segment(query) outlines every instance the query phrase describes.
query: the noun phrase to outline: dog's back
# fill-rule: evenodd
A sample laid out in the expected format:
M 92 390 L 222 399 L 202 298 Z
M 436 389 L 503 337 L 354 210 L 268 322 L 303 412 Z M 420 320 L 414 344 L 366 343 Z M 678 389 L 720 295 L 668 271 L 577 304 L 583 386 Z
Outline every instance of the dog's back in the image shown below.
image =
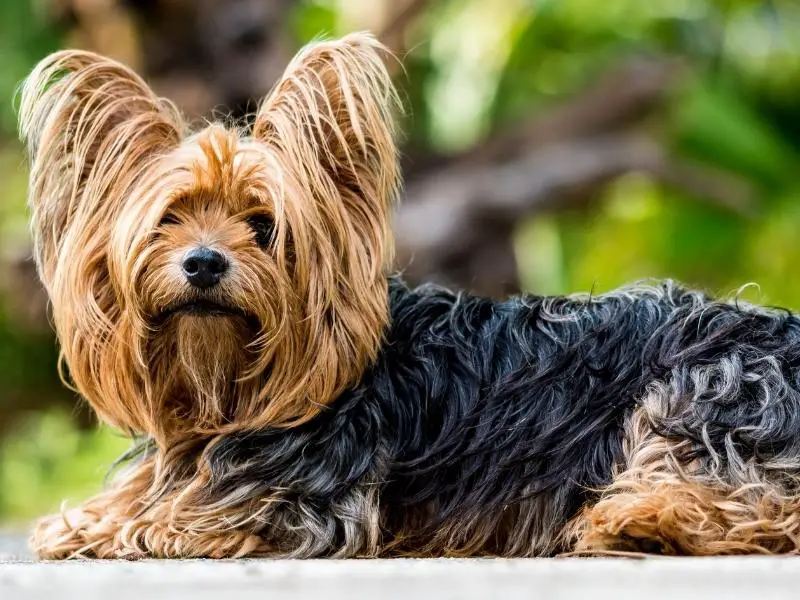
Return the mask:
M 800 364 L 800 320 L 788 313 L 718 302 L 669 282 L 653 287 L 635 287 L 596 297 L 554 298 L 526 297 L 501 303 L 431 288 L 409 290 L 397 279 L 391 283 L 392 324 L 380 359 L 355 389 L 345 394 L 315 421 L 295 431 L 265 432 L 243 441 L 232 438 L 218 447 L 218 476 L 224 481 L 237 463 L 260 464 L 257 496 L 277 487 L 292 487 L 294 500 L 315 506 L 350 507 L 357 522 L 381 522 L 380 551 L 422 555 L 459 554 L 542 555 L 578 548 L 632 547 L 649 551 L 707 553 L 709 548 L 732 552 L 754 546 L 784 551 L 792 544 L 776 521 L 774 531 L 764 534 L 745 528 L 728 540 L 730 527 L 756 517 L 759 510 L 780 510 L 769 502 L 791 492 L 788 484 L 800 470 L 800 398 L 797 375 Z M 643 513 L 647 527 L 607 516 L 626 502 Z M 355 549 L 353 537 L 342 526 L 329 537 L 329 551 Z M 682 533 L 687 513 L 698 530 L 689 541 Z M 716 506 L 727 503 L 734 508 L 731 515 Z

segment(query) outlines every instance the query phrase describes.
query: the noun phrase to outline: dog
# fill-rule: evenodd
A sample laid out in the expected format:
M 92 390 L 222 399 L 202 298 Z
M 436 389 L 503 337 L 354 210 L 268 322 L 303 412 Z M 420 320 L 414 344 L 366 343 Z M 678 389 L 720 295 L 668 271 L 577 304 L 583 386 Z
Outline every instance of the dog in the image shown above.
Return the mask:
M 367 33 L 356 33 L 334 41 L 318 41 L 302 49 L 258 110 L 249 130 L 214 123 L 192 132 L 171 102 L 160 98 L 129 68 L 91 52 L 58 51 L 40 62 L 21 87 L 19 120 L 30 163 L 29 199 L 37 267 L 52 304 L 52 318 L 62 350 L 62 377 L 88 401 L 102 421 L 129 434 L 134 442 L 102 493 L 37 524 L 31 544 L 40 558 L 485 556 L 526 557 L 579 553 L 639 552 L 678 555 L 796 552 L 800 546 L 800 319 L 788 311 L 718 300 L 670 281 L 633 286 L 605 295 L 558 297 L 521 296 L 498 302 L 431 286 L 412 289 L 394 271 L 390 218 L 400 189 L 396 124 L 400 102 L 387 73 L 385 49 Z

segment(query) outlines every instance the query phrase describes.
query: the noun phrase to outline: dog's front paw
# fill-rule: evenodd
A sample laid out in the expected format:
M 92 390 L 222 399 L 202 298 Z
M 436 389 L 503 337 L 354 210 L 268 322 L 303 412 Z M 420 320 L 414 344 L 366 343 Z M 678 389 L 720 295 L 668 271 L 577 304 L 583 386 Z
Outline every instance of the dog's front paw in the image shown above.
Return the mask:
M 155 558 L 203 558 L 224 559 L 266 554 L 266 549 L 264 542 L 259 536 L 245 531 L 222 527 L 218 530 L 206 531 L 189 530 L 179 523 L 161 522 L 150 523 L 133 521 L 123 527 L 120 534 L 121 551 L 120 558 L 131 558 L 140 553 Z M 131 556 L 125 555 L 125 550 L 131 551 Z
M 42 519 L 35 528 L 31 541 L 31 548 L 41 560 L 56 560 L 80 558 L 137 560 L 144 558 L 233 558 L 267 553 L 264 541 L 255 534 L 226 527 L 208 531 L 195 531 L 169 521 L 154 521 L 131 519 L 124 521 L 116 521 L 107 516 L 81 509 L 75 509 Z
M 137 558 L 134 553 L 123 551 L 116 542 L 118 528 L 112 520 L 95 513 L 78 508 L 47 517 L 38 522 L 33 532 L 30 545 L 37 557 L 43 560 L 57 560 L 77 558 Z

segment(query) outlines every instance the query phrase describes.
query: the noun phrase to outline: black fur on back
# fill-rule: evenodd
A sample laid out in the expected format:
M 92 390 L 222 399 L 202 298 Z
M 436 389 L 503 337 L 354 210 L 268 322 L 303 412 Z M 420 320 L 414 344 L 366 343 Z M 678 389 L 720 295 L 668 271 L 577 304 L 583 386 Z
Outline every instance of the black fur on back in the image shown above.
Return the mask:
M 245 488 L 252 499 L 282 488 L 290 511 L 322 514 L 358 485 L 378 486 L 381 522 L 387 544 L 402 530 L 409 544 L 426 544 L 443 525 L 476 522 L 483 515 L 499 515 L 532 500 L 548 507 L 536 513 L 552 520 L 537 527 L 542 532 L 560 527 L 611 480 L 615 467 L 621 466 L 625 421 L 653 381 L 671 381 L 686 371 L 684 388 L 691 387 L 691 367 L 713 364 L 740 351 L 777 360 L 790 392 L 767 403 L 744 384 L 729 402 L 716 401 L 661 424 L 665 436 L 677 433 L 697 440 L 698 447 L 728 457 L 731 442 L 741 456 L 784 457 L 783 465 L 800 457 L 800 400 L 797 393 L 800 364 L 800 321 L 790 314 L 719 302 L 671 283 L 631 288 L 596 297 L 524 297 L 498 302 L 430 287 L 409 290 L 398 278 L 390 282 L 392 321 L 380 358 L 359 384 L 312 421 L 295 428 L 236 434 L 209 447 L 213 495 L 223 496 Z M 337 531 L 330 547 L 332 553 L 342 534 Z

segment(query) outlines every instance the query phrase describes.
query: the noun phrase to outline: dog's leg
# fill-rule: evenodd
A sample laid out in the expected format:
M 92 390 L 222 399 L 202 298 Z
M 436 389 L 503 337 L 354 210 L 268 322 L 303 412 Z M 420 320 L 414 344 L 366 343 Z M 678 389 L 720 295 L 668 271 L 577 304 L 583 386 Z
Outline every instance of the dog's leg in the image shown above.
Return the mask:
M 233 558 L 247 556 L 262 556 L 304 558 L 321 556 L 348 557 L 377 556 L 380 551 L 381 535 L 376 486 L 366 485 L 355 488 L 322 511 L 300 500 L 289 500 L 279 492 L 248 497 L 247 485 L 224 496 L 209 495 L 209 483 L 205 473 L 196 474 L 164 494 L 154 494 L 158 499 L 143 506 L 142 499 L 153 493 L 144 485 L 136 485 L 139 478 L 144 484 L 149 478 L 147 474 L 118 484 L 75 509 L 43 519 L 33 532 L 32 547 L 40 559 L 91 558 L 109 559 L 172 558 Z
M 186 479 L 163 486 L 154 485 L 153 461 L 145 460 L 114 481 L 108 489 L 77 507 L 46 518 L 39 522 L 34 530 L 30 546 L 40 559 L 92 558 L 107 559 L 174 558 L 206 557 L 211 558 L 229 558 L 265 552 L 264 540 L 253 532 L 267 505 L 266 500 L 259 507 L 229 497 L 210 504 L 204 494 L 208 484 L 207 479 L 195 473 Z
M 584 528 L 576 550 L 628 550 L 650 553 L 674 555 L 775 554 L 800 551 L 800 497 L 785 497 L 776 491 L 724 490 L 655 474 L 651 477 L 618 481 L 602 499 L 584 513 Z
M 93 499 L 82 506 L 43 518 L 39 521 L 34 529 L 30 543 L 32 549 L 38 558 L 45 560 L 52 560 L 83 557 L 112 557 L 113 539 L 119 525 L 112 515 L 106 514 Z
M 755 476 L 750 483 L 735 485 L 716 474 L 710 473 L 697 462 L 682 462 L 680 456 L 691 444 L 687 441 L 669 440 L 652 432 L 643 409 L 638 409 L 630 423 L 626 466 L 596 503 L 584 510 L 573 530 L 577 533 L 576 551 L 623 550 L 672 555 L 707 555 L 794 552 L 800 550 L 800 494 L 783 483 Z
M 733 528 L 721 506 L 726 500 L 705 487 L 678 480 L 655 477 L 616 482 L 598 503 L 584 513 L 584 531 L 576 547 L 577 550 L 620 550 L 672 555 L 705 555 L 758 552 L 762 549 L 754 540 L 746 541 L 745 536 L 729 535 Z M 749 509 L 743 505 L 736 510 Z
M 108 490 L 90 499 L 80 506 L 42 519 L 34 529 L 31 546 L 40 559 L 93 558 L 107 559 L 172 558 L 204 557 L 223 558 L 242 556 L 265 551 L 263 540 L 242 520 L 251 521 L 259 515 L 258 508 L 238 504 L 208 506 L 183 503 L 184 492 L 202 487 L 202 481 L 185 482 L 187 487 L 162 495 L 153 502 L 147 502 L 152 473 L 151 464 L 144 463 L 115 483 Z
M 107 490 L 88 500 L 78 507 L 42 519 L 32 532 L 31 547 L 39 559 L 97 558 L 102 559 L 135 559 L 153 557 L 202 557 L 221 558 L 252 554 L 263 542 L 246 528 L 236 526 L 235 519 L 248 515 L 247 508 L 240 506 L 205 507 L 199 504 L 190 508 L 180 501 L 185 494 L 202 487 L 204 482 L 195 479 L 171 484 L 169 490 L 162 492 L 154 484 L 154 462 L 148 459 L 137 464 L 129 471 L 120 475 Z
M 357 490 L 322 512 L 298 500 L 290 502 L 279 493 L 249 501 L 237 501 L 233 496 L 212 502 L 205 502 L 193 494 L 170 498 L 144 514 L 123 523 L 115 535 L 111 554 L 116 557 L 135 558 L 143 557 L 166 558 L 237 558 L 247 556 L 267 556 L 277 558 L 306 558 L 328 556 L 343 558 L 377 556 L 380 542 L 380 528 L 377 504 L 372 504 Z M 190 485 L 199 489 L 204 485 L 199 481 Z
M 177 558 L 206 557 L 211 558 L 229 558 L 265 553 L 264 541 L 249 530 L 232 527 L 225 522 L 225 515 L 218 515 L 220 521 L 217 526 L 199 530 L 192 528 L 193 524 L 178 518 L 154 518 L 162 515 L 150 515 L 134 518 L 115 518 L 102 512 L 90 502 L 80 508 L 46 518 L 39 523 L 33 534 L 32 546 L 39 559 L 94 558 L 106 559 Z
M 139 507 L 152 481 L 153 466 L 151 461 L 142 461 L 114 482 L 109 489 L 88 500 L 81 505 L 44 518 L 37 523 L 30 542 L 32 549 L 40 559 L 61 559 L 77 557 L 108 558 L 122 558 L 126 553 L 119 543 L 119 534 L 123 525 Z

